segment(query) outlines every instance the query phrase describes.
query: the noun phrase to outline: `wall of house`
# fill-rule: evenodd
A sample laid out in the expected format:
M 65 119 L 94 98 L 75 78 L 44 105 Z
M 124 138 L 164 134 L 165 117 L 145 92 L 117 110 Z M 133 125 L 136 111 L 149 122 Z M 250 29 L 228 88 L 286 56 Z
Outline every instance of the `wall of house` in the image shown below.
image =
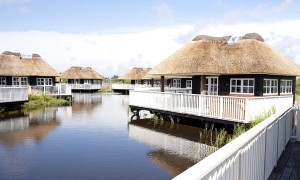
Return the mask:
M 38 85 L 37 84 L 37 78 L 51 78 L 52 80 L 53 86 L 55 86 L 56 82 L 55 81 L 55 77 L 51 77 L 49 76 L 45 77 L 37 76 L 31 76 L 28 78 L 29 84 L 29 85 L 34 86 Z
M 199 75 L 195 76 L 193 76 L 192 79 L 192 94 L 200 94 L 201 92 L 201 76 Z
M 253 78 L 255 79 L 254 96 L 263 96 L 263 87 L 264 79 L 277 79 L 278 81 L 278 95 L 280 95 L 280 80 L 292 80 L 293 82 L 293 86 L 292 93 L 295 94 L 296 81 L 296 77 L 289 76 L 285 76 L 267 75 L 222 75 L 220 76 L 219 77 L 219 84 L 218 95 L 229 95 L 230 93 L 230 79 L 233 78 Z
M 5 77 L 6 79 L 6 85 L 10 86 L 11 84 L 12 86 L 12 77 L 10 76 L 0 76 L 1 77 Z

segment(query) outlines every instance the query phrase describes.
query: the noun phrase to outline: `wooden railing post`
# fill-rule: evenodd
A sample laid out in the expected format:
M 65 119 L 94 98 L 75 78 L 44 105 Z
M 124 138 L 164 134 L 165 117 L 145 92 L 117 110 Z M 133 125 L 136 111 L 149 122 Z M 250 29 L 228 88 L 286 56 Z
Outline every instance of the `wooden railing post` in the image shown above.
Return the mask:
M 220 113 L 219 117 L 222 118 L 223 116 L 223 97 L 220 97 L 220 102 L 219 100 L 220 104 L 219 105 L 220 109 Z

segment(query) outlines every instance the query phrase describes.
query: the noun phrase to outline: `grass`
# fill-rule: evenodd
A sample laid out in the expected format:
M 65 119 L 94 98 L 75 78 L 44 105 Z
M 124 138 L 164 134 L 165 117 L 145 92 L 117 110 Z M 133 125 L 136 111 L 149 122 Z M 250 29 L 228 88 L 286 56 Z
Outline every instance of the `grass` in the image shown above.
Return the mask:
M 250 128 L 254 127 L 255 126 L 266 119 L 272 115 L 276 113 L 276 109 L 273 105 L 272 108 L 270 110 L 266 111 L 260 115 L 256 116 L 254 120 L 252 120 L 250 124 Z
M 28 111 L 40 108 L 49 107 L 62 106 L 70 104 L 70 102 L 64 99 L 57 98 L 55 97 L 47 96 L 43 94 L 39 95 L 29 95 L 28 98 L 29 102 L 28 102 L 23 105 L 23 109 L 24 111 Z

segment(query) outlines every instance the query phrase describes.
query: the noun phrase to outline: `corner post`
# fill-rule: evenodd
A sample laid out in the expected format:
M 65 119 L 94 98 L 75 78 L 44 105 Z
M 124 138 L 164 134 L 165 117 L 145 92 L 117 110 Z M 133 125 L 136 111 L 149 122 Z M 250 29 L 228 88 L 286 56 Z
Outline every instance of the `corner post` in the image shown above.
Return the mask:
M 160 85 L 162 86 L 160 88 L 161 92 L 164 92 L 164 76 L 161 76 Z

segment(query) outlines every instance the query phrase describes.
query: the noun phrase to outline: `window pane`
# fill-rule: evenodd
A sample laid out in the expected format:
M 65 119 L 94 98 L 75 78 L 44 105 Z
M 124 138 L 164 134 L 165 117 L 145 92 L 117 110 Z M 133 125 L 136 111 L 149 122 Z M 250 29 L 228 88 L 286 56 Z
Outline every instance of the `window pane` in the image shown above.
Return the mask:
M 243 80 L 243 84 L 244 86 L 248 86 L 248 80 Z
M 241 80 L 235 80 L 237 81 L 237 85 L 241 85 Z
M 254 88 L 253 87 L 249 87 L 249 93 L 254 93 Z
M 243 87 L 243 93 L 248 93 L 248 88 L 247 87 Z
M 249 86 L 254 86 L 254 80 L 249 80 Z
M 231 87 L 231 92 L 234 92 L 232 93 L 236 92 L 236 87 Z
M 235 85 L 236 85 L 236 80 L 232 80 L 231 82 L 233 83 L 230 84 Z
M 241 93 L 241 87 L 236 87 L 236 91 L 237 93 Z

